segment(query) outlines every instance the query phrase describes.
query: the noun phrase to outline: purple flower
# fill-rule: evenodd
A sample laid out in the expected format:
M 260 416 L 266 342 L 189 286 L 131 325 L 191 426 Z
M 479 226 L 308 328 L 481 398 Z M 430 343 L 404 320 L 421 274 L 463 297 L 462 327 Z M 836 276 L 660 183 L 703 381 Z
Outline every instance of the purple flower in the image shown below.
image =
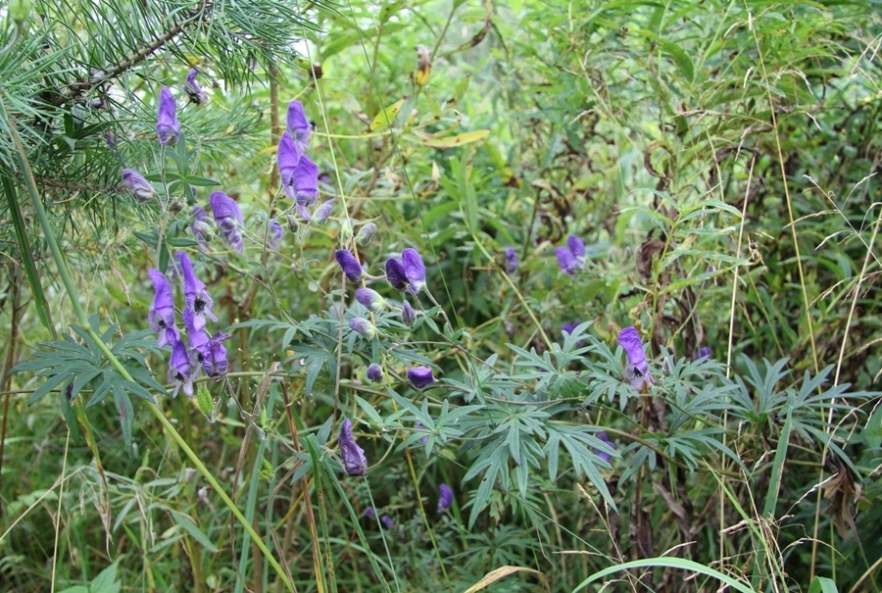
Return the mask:
M 314 210 L 313 215 L 313 219 L 316 224 L 323 224 L 329 217 L 333 210 L 334 200 L 330 199 Z
M 383 515 L 380 520 L 382 524 L 385 528 L 390 530 L 394 528 L 395 524 L 393 520 L 387 515 Z
M 365 509 L 364 513 L 363 513 L 366 518 L 371 519 L 376 519 L 376 509 L 372 506 L 370 506 Z
M 200 85 L 195 81 L 198 74 L 197 70 L 194 68 L 189 71 L 184 84 L 184 92 L 188 95 L 190 102 L 199 105 L 201 105 L 207 102 L 207 96 Z
M 370 310 L 375 313 L 380 313 L 388 304 L 384 298 L 377 292 L 369 288 L 358 288 L 355 293 L 355 297 L 358 302 Z
M 443 514 L 452 504 L 454 495 L 452 489 L 446 484 L 443 483 L 439 485 L 439 498 L 437 508 L 437 514 Z
M 363 225 L 360 229 L 356 239 L 360 245 L 364 245 L 368 244 L 370 240 L 377 230 L 377 226 L 374 222 L 370 222 Z
M 569 249 L 575 258 L 579 259 L 584 258 L 586 254 L 586 250 L 584 242 L 578 237 L 574 235 L 570 235 L 567 239 L 567 245 Z
M 173 344 L 172 353 L 169 364 L 168 375 L 169 380 L 175 382 L 175 388 L 172 397 L 176 396 L 179 390 L 183 388 L 184 393 L 189 397 L 193 397 L 193 390 L 192 381 L 193 377 L 189 358 L 187 350 L 182 341 L 178 340 Z
M 302 155 L 294 169 L 292 174 L 291 185 L 285 187 L 285 192 L 288 197 L 296 200 L 297 203 L 304 206 L 311 206 L 315 203 L 319 196 L 317 176 L 318 178 L 318 168 L 306 155 Z
M 178 340 L 178 333 L 175 327 L 175 315 L 173 294 L 166 278 L 158 269 L 151 269 L 147 272 L 151 279 L 155 295 L 148 312 L 148 323 L 151 329 L 159 334 L 158 341 L 158 347 L 163 348 L 166 344 Z
M 507 248 L 505 252 L 506 262 L 505 268 L 507 273 L 512 274 L 517 270 L 518 266 L 518 262 L 516 253 L 513 248 Z
M 289 194 L 289 187 L 293 189 L 294 171 L 301 158 L 301 154 L 296 145 L 291 135 L 287 132 L 282 135 L 279 144 L 277 154 L 277 165 L 279 170 L 282 186 L 286 194 L 292 199 L 296 198 L 296 194 Z
M 602 431 L 597 434 L 598 438 L 606 444 L 613 450 L 617 450 L 617 445 L 609 439 L 608 434 L 604 431 Z M 599 458 L 608 463 L 610 463 L 612 459 L 612 455 L 606 451 L 600 450 L 595 450 L 595 452 Z
M 225 193 L 218 191 L 211 193 L 209 200 L 216 224 L 220 232 L 235 249 L 237 253 L 242 253 L 244 248 L 244 243 L 239 230 L 240 227 L 244 227 L 244 220 L 240 209 L 237 203 Z
M 618 339 L 619 343 L 625 351 L 628 360 L 628 364 L 626 368 L 626 375 L 629 379 L 633 388 L 639 391 L 643 389 L 644 385 L 651 385 L 652 383 L 649 373 L 649 366 L 646 360 L 642 342 L 636 328 L 632 327 L 624 328 L 619 334 Z
M 176 104 L 169 87 L 162 87 L 160 92 L 158 114 L 156 127 L 159 138 L 160 144 L 165 145 L 172 145 L 177 142 L 180 131 L 180 123 L 176 117 Z
M 109 148 L 114 149 L 116 145 L 115 139 L 114 135 L 112 131 L 107 131 L 104 135 L 105 140 Z
M 398 259 L 393 257 L 388 259 L 385 264 L 386 280 L 394 289 L 402 292 L 406 290 L 409 285 L 409 283 L 403 263 Z
M 565 247 L 558 247 L 555 252 L 562 272 L 569 275 L 574 276 L 581 267 L 580 263 L 576 259 L 569 248 Z
M 298 215 L 302 218 L 305 223 L 309 223 L 312 217 L 308 209 L 303 205 L 296 202 L 295 209 Z
M 213 301 L 205 288 L 205 284 L 196 278 L 190 259 L 186 252 L 177 252 L 175 255 L 179 261 L 183 278 L 184 288 L 184 292 L 186 299 L 186 308 L 188 308 L 194 313 L 194 326 L 198 329 L 204 328 L 206 323 L 205 318 L 206 316 L 213 321 L 217 321 L 216 317 L 212 313 Z
M 345 419 L 342 424 L 338 440 L 340 448 L 340 452 L 344 468 L 348 475 L 353 476 L 365 476 L 367 472 L 367 461 L 363 450 L 356 443 L 351 432 L 351 420 Z
M 197 205 L 193 207 L 192 212 L 195 218 L 194 224 L 190 228 L 190 229 L 199 245 L 200 250 L 207 251 L 207 236 L 209 235 L 211 227 L 206 220 L 207 216 L 206 210 Z
M 344 273 L 349 281 L 354 283 L 359 282 L 364 274 L 364 270 L 352 253 L 347 250 L 341 249 L 335 251 L 335 258 Z
M 195 356 L 199 355 L 210 339 L 209 334 L 205 328 L 204 317 L 202 320 L 202 325 L 198 325 L 197 317 L 194 311 L 191 307 L 185 307 L 182 313 L 183 321 L 188 333 L 188 351 Z
M 371 340 L 375 338 L 377 334 L 377 329 L 371 322 L 366 319 L 359 317 L 354 317 L 349 321 L 350 328 L 360 334 L 366 339 Z
M 375 383 L 379 383 L 383 381 L 384 375 L 383 371 L 379 364 L 373 363 L 367 368 L 367 378 L 371 381 Z
M 232 335 L 217 331 L 206 343 L 201 349 L 197 351 L 203 369 L 208 376 L 214 378 L 227 374 L 228 366 L 227 351 L 222 342 L 230 338 Z
M 406 299 L 402 305 L 402 312 L 401 314 L 402 322 L 409 326 L 413 325 L 416 319 L 416 312 L 412 307 Z
M 283 236 L 283 229 L 281 224 L 274 218 L 270 220 L 268 231 L 268 246 L 270 250 L 277 251 L 279 247 L 279 244 Z
M 418 430 L 425 430 L 425 427 L 419 422 L 418 421 L 414 427 Z M 424 444 L 428 441 L 429 437 L 428 435 L 427 435 L 420 438 L 420 443 Z
M 426 285 L 426 273 L 424 264 L 420 255 L 415 249 L 407 248 L 402 253 L 402 262 L 404 267 L 405 273 L 414 294 L 418 294 L 422 288 Z
M 310 138 L 311 132 L 311 126 L 304 113 L 303 105 L 298 100 L 292 100 L 289 104 L 287 111 L 287 132 L 294 138 L 297 145 L 300 150 L 305 150 Z
M 422 389 L 437 380 L 433 377 L 433 372 L 431 368 L 423 366 L 409 368 L 406 375 L 411 384 L 417 389 Z
M 694 360 L 697 361 L 701 360 L 705 358 L 709 358 L 711 355 L 711 349 L 708 347 L 702 347 L 695 353 Z
M 124 168 L 121 172 L 122 181 L 125 186 L 134 196 L 140 203 L 146 203 L 153 197 L 154 190 L 151 184 L 141 175 L 132 169 Z

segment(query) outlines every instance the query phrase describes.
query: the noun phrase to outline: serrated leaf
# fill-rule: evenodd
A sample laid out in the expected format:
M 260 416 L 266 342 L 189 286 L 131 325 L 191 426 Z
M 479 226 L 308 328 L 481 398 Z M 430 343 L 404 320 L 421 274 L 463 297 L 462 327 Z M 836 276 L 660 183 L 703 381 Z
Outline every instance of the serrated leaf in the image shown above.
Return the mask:
M 107 567 L 92 580 L 89 589 L 89 593 L 119 593 L 122 584 L 117 580 L 117 574 L 118 560 Z
M 448 149 L 479 141 L 486 137 L 490 134 L 490 130 L 476 130 L 462 133 L 452 136 L 440 137 L 428 136 L 418 138 L 418 143 L 423 146 L 442 149 Z

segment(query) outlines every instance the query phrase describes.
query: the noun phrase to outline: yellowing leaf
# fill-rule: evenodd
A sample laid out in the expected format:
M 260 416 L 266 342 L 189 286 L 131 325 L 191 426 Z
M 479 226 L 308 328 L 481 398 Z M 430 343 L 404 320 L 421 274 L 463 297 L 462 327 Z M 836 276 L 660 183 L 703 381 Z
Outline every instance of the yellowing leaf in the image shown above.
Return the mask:
M 527 572 L 543 576 L 539 571 L 530 568 L 515 566 L 503 566 L 488 573 L 477 583 L 463 593 L 474 593 L 483 589 L 489 585 L 505 577 L 517 572 Z
M 380 110 L 373 120 L 369 128 L 369 131 L 375 131 L 381 128 L 389 127 L 394 120 L 404 102 L 404 99 L 400 99 L 391 105 Z
M 426 137 L 419 140 L 420 144 L 424 146 L 443 149 L 452 148 L 481 140 L 490 134 L 490 130 L 474 130 L 476 131 L 466 132 L 452 136 L 442 137 Z

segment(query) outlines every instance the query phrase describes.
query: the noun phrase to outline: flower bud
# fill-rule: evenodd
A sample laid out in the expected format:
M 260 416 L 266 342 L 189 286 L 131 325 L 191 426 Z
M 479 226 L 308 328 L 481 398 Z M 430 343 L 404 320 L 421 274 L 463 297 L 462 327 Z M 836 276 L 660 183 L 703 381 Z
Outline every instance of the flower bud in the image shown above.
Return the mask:
M 286 218 L 288 228 L 291 233 L 295 233 L 298 231 L 299 225 L 296 217 L 292 214 L 288 214 Z
M 342 219 L 340 233 L 341 241 L 346 242 L 353 236 L 353 230 L 352 225 L 348 217 Z
M 376 223 L 370 222 L 363 225 L 360 229 L 358 235 L 356 239 L 360 245 L 364 245 L 368 244 L 370 240 L 375 233 L 377 229 Z
M 416 319 L 416 312 L 409 303 L 409 302 L 405 300 L 402 306 L 402 322 L 409 326 L 413 325 Z
M 376 363 L 372 363 L 367 370 L 367 378 L 374 383 L 378 383 L 383 381 L 384 375 L 382 368 Z
M 375 313 L 379 313 L 388 305 L 384 298 L 375 291 L 368 288 L 358 288 L 355 294 L 356 300 L 361 304 L 370 310 Z
M 377 329 L 369 320 L 359 317 L 355 317 L 350 320 L 349 324 L 351 329 L 357 332 L 370 341 L 375 338 L 377 334 Z

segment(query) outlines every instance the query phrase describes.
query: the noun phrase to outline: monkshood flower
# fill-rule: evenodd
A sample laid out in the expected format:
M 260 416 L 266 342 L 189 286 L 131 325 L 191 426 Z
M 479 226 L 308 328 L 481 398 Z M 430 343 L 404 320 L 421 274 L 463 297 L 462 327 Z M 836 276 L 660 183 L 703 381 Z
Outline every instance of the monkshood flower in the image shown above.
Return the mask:
M 384 375 L 382 368 L 378 363 L 372 363 L 367 370 L 367 378 L 371 381 L 375 383 L 379 383 L 383 381 Z
M 567 240 L 567 247 L 558 247 L 555 252 L 562 272 L 569 275 L 573 276 L 584 266 L 584 258 L 586 254 L 585 246 L 581 239 L 574 235 L 570 235 Z
M 193 397 L 193 388 L 192 381 L 193 377 L 189 358 L 187 350 L 182 341 L 178 340 L 173 344 L 168 373 L 168 379 L 176 384 L 172 396 L 175 397 L 181 388 L 188 397 Z
M 297 214 L 305 223 L 309 223 L 312 217 L 307 207 L 299 203 L 294 206 Z
M 325 202 L 313 211 L 313 222 L 320 225 L 326 222 L 333 210 L 334 200 L 332 199 Z
M 195 68 L 190 70 L 184 84 L 184 90 L 191 102 L 196 104 L 201 105 L 207 102 L 207 96 L 200 85 L 196 81 L 198 72 Z
M 289 198 L 294 199 L 297 195 L 290 195 L 288 187 L 293 188 L 294 171 L 301 158 L 301 153 L 297 148 L 292 136 L 286 132 L 281 136 L 277 152 L 277 164 L 280 176 L 282 186 Z
M 205 328 L 203 319 L 203 325 L 198 325 L 197 321 L 197 317 L 194 311 L 191 307 L 185 307 L 182 313 L 183 321 L 188 333 L 188 341 L 187 345 L 189 353 L 200 361 L 202 350 L 210 340 L 210 336 Z
M 605 443 L 614 450 L 617 450 L 617 445 L 609 439 L 608 434 L 604 431 L 600 431 L 597 435 L 598 438 Z M 595 450 L 595 452 L 604 462 L 610 463 L 612 459 L 612 455 L 607 452 L 600 450 Z
M 349 321 L 350 328 L 369 340 L 371 340 L 377 336 L 377 329 L 369 320 L 359 317 L 354 317 Z
M 694 360 L 697 361 L 701 360 L 705 358 L 709 358 L 711 355 L 711 349 L 708 347 L 702 347 L 694 354 Z
M 385 528 L 390 530 L 394 528 L 395 524 L 393 520 L 387 515 L 383 515 L 380 520 L 382 524 Z
M 277 251 L 279 247 L 279 244 L 283 236 L 283 229 L 281 224 L 275 219 L 271 219 L 268 230 L 268 237 L 269 249 L 273 251 Z
M 633 388 L 639 391 L 644 387 L 653 384 L 649 375 L 649 367 L 638 331 L 633 327 L 629 327 L 624 329 L 619 333 L 618 338 L 619 343 L 625 351 L 628 360 L 628 364 L 626 368 L 626 376 L 630 381 Z
M 351 432 L 351 420 L 345 419 L 342 424 L 338 440 L 340 448 L 340 452 L 344 468 L 348 475 L 353 476 L 365 476 L 367 472 L 367 463 L 364 451 L 356 443 Z
M 311 133 L 311 126 L 304 113 L 303 105 L 298 100 L 292 100 L 289 104 L 287 111 L 287 131 L 293 138 L 296 144 L 301 151 L 305 150 L 308 144 Z
M 158 269 L 151 269 L 147 272 L 153 284 L 154 298 L 148 312 L 148 323 L 151 329 L 158 333 L 158 347 L 162 348 L 169 343 L 173 343 L 179 339 L 178 332 L 175 326 L 175 315 L 173 294 L 166 278 Z
M 422 288 L 426 285 L 426 273 L 424 264 L 420 255 L 415 249 L 407 248 L 402 253 L 402 261 L 405 271 L 406 276 L 410 284 L 411 289 L 414 294 L 418 294 Z
M 355 293 L 355 297 L 358 302 L 370 310 L 375 313 L 380 313 L 388 304 L 386 300 L 377 292 L 369 288 L 358 288 Z
M 584 258 L 586 255 L 586 248 L 584 242 L 578 237 L 574 235 L 570 235 L 567 239 L 567 245 L 569 249 L 575 258 L 580 259 Z
M 518 262 L 516 253 L 513 248 L 507 248 L 505 252 L 506 262 L 505 268 L 507 273 L 512 274 L 517 270 L 518 266 Z
M 357 236 L 356 241 L 361 245 L 367 245 L 374 234 L 377 230 L 377 226 L 374 222 L 370 222 L 365 224 L 361 227 Z
M 218 330 L 198 352 L 202 364 L 202 368 L 209 377 L 216 378 L 225 375 L 228 369 L 227 351 L 222 342 L 232 336 Z
M 402 305 L 402 310 L 401 317 L 403 323 L 409 326 L 413 325 L 416 319 L 416 313 L 412 306 L 405 300 Z
M 354 283 L 359 282 L 364 274 L 364 270 L 352 253 L 347 250 L 341 249 L 335 251 L 335 258 L 337 262 L 349 281 Z
M 244 220 L 240 209 L 237 203 L 231 198 L 223 192 L 217 191 L 211 194 L 209 200 L 216 224 L 220 232 L 235 249 L 237 253 L 242 253 L 244 248 L 244 243 L 238 228 L 244 227 Z
M 211 231 L 211 227 L 207 221 L 207 212 L 201 207 L 196 204 L 191 211 L 195 218 L 195 222 L 190 228 L 190 229 L 199 245 L 200 250 L 204 252 L 207 251 L 207 238 Z
M 376 519 L 376 509 L 371 506 L 366 508 L 364 512 L 364 516 L 369 519 Z
M 294 168 L 291 187 L 285 191 L 289 198 L 295 199 L 298 204 L 305 206 L 311 206 L 315 203 L 319 196 L 318 183 L 318 167 L 306 155 L 302 155 L 296 167 Z
M 449 509 L 452 504 L 454 495 L 452 489 L 446 484 L 443 483 L 439 485 L 439 498 L 437 508 L 437 513 L 442 514 Z
M 423 366 L 409 368 L 407 372 L 407 378 L 416 389 L 422 389 L 437 380 L 433 377 L 433 372 L 431 368 Z
M 121 172 L 122 181 L 125 186 L 134 196 L 140 203 L 147 203 L 153 196 L 154 190 L 151 184 L 141 175 L 132 169 L 124 168 Z
M 160 92 L 157 123 L 156 127 L 160 143 L 163 145 L 172 145 L 177 142 L 180 131 L 180 123 L 176 117 L 176 103 L 169 87 L 162 87 Z
M 406 290 L 409 285 L 409 283 L 403 262 L 395 257 L 387 259 L 385 266 L 386 280 L 394 289 L 402 292 Z
M 190 259 L 186 252 L 177 252 L 175 255 L 179 262 L 183 278 L 184 292 L 186 299 L 186 308 L 189 308 L 194 314 L 194 326 L 198 329 L 204 328 L 206 323 L 205 318 L 206 316 L 213 321 L 217 321 L 216 317 L 212 313 L 213 301 L 205 288 L 205 284 L 196 277 Z

